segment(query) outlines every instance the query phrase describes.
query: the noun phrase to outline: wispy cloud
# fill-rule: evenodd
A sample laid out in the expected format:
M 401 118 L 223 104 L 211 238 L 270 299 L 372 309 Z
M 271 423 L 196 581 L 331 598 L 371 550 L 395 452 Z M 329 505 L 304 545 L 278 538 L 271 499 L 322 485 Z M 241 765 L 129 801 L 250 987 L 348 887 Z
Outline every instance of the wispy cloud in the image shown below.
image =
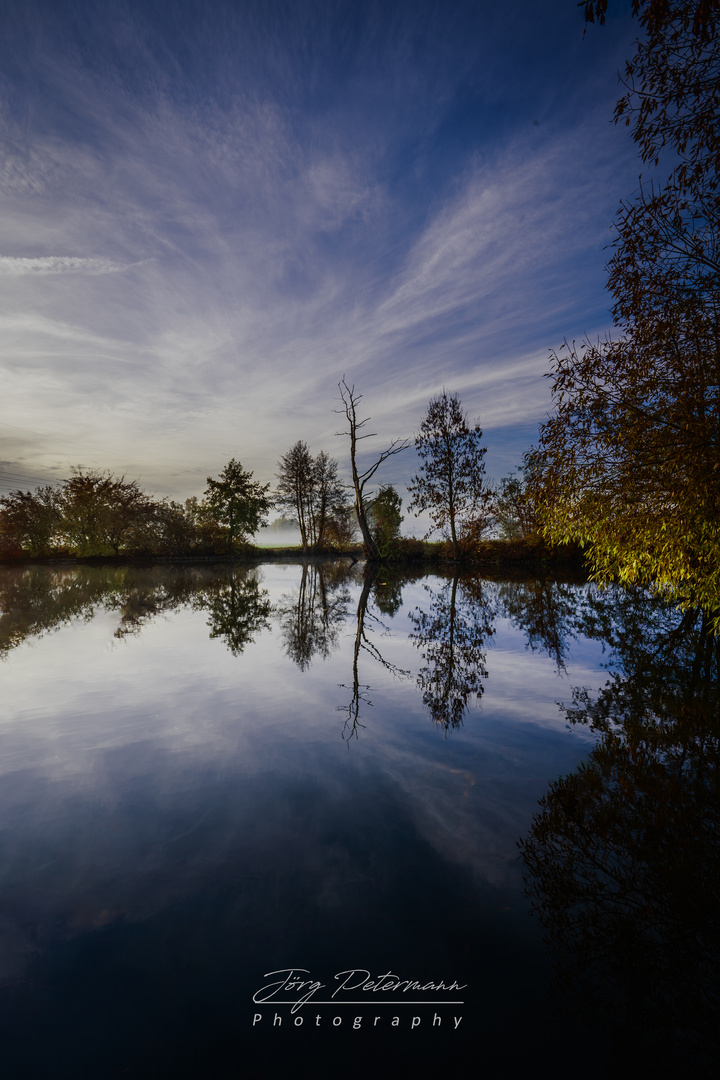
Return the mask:
M 502 106 L 490 36 L 468 50 L 455 29 L 432 24 L 439 48 L 425 66 L 413 42 L 429 28 L 413 21 L 384 35 L 370 25 L 352 42 L 339 25 L 320 27 L 299 17 L 297 40 L 274 26 L 253 53 L 253 29 L 241 41 L 242 63 L 213 35 L 215 64 L 188 48 L 203 72 L 186 78 L 171 45 L 139 22 L 123 25 L 123 50 L 93 65 L 48 44 L 34 56 L 34 70 L 44 95 L 29 122 L 5 110 L 0 135 L 7 156 L 0 170 L 0 222 L 6 255 L 2 255 L 3 401 L 17 423 L 77 440 L 75 460 L 86 459 L 82 445 L 98 447 L 96 465 L 147 474 L 174 494 L 189 493 L 232 454 L 269 479 L 279 456 L 297 437 L 338 452 L 336 381 L 345 373 L 365 395 L 381 437 L 411 434 L 429 397 L 445 386 L 461 392 L 465 406 L 487 429 L 528 424 L 548 407 L 544 373 L 548 346 L 607 326 L 601 251 L 624 175 L 633 176 L 632 153 L 618 152 L 618 134 L 608 124 L 610 93 L 589 107 L 587 85 L 581 117 L 550 87 L 535 96 L 532 115 L 544 116 L 540 129 L 528 121 L 519 93 L 513 123 L 502 127 L 494 116 Z M 38 468 L 48 450 L 38 443 Z M 461 118 L 472 106 L 473 124 Z
M 47 256 L 31 258 L 10 256 L 0 256 L 0 276 L 15 277 L 26 275 L 69 274 L 105 274 L 119 271 L 125 268 L 109 259 L 87 257 Z

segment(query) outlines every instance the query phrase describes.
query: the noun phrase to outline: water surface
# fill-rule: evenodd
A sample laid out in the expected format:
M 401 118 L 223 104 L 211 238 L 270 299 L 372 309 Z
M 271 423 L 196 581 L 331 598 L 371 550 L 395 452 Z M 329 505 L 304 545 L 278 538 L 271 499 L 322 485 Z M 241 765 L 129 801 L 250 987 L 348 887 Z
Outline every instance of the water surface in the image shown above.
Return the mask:
M 595 1039 L 593 1005 L 561 998 L 557 956 L 542 940 L 579 900 L 555 902 L 548 881 L 547 836 L 530 831 L 548 786 L 591 765 L 605 736 L 580 688 L 595 692 L 629 665 L 612 627 L 634 628 L 634 642 L 668 629 L 673 619 L 636 596 L 623 616 L 618 600 L 587 585 L 547 581 L 481 581 L 472 577 L 373 575 L 345 563 L 268 564 L 252 570 L 205 566 L 129 568 L 6 568 L 0 572 L 0 680 L 0 1022 L 5 1075 L 29 1077 L 237 1077 L 279 1075 L 363 1075 L 397 1053 L 414 1069 L 464 1064 L 468 1049 L 494 1075 L 514 1075 L 549 1056 L 560 1075 L 576 1075 L 578 1056 Z M 595 1050 L 583 1074 L 606 1075 L 605 1051 Z

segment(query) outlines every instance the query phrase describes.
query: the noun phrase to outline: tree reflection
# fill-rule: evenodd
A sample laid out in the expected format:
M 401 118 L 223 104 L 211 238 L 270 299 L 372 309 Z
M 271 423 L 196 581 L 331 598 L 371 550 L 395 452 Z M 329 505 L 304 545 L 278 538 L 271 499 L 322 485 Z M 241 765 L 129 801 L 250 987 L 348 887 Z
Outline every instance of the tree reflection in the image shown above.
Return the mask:
M 720 1049 L 718 1018 L 720 1010 L 720 648 L 703 616 L 665 612 L 641 593 L 616 594 L 613 665 L 621 666 L 594 700 L 586 690 L 577 690 L 567 718 L 596 730 L 600 738 L 588 761 L 571 775 L 552 784 L 521 848 L 527 869 L 526 892 L 543 923 L 556 956 L 559 989 L 581 998 L 616 1042 L 627 1069 L 677 1076 L 711 1067 Z M 586 626 L 606 627 L 613 597 L 605 593 L 589 605 Z
M 204 568 L 183 568 L 158 576 L 154 568 L 110 567 L 72 567 L 60 569 L 36 566 L 21 568 L 6 568 L 0 576 L 0 658 L 27 639 L 41 636 L 75 620 L 89 621 L 97 611 L 116 611 L 120 617 L 114 636 L 120 638 L 138 632 L 144 624 L 158 615 L 188 604 L 211 574 Z
M 481 698 L 484 691 L 484 681 L 487 677 L 485 642 L 493 633 L 493 612 L 489 597 L 479 579 L 457 573 L 438 590 L 423 586 L 430 596 L 430 610 L 417 609 L 410 616 L 415 628 L 409 639 L 422 651 L 424 665 L 418 673 L 417 682 L 433 721 L 447 730 L 462 725 L 471 695 Z
M 498 589 L 498 601 L 500 609 L 516 628 L 526 635 L 530 649 L 534 652 L 541 648 L 551 657 L 560 671 L 565 670 L 569 643 L 576 636 L 579 615 L 578 604 L 579 591 L 576 586 L 551 579 L 537 579 L 501 583 Z
M 269 618 L 272 608 L 267 590 L 261 588 L 255 570 L 237 570 L 231 567 L 227 573 L 227 579 L 221 585 L 196 597 L 194 607 L 209 612 L 210 639 L 222 638 L 233 656 L 238 656 L 261 630 L 269 628 Z
M 352 672 L 352 683 L 349 687 L 345 684 L 340 684 L 340 688 L 350 688 L 353 693 L 349 702 L 346 706 L 338 706 L 338 711 L 348 714 L 343 726 L 342 737 L 347 741 L 354 737 L 358 739 L 359 729 L 365 726 L 362 722 L 361 709 L 366 706 L 373 707 L 369 694 L 372 686 L 360 682 L 360 660 L 363 653 L 367 654 L 386 670 L 399 677 L 407 677 L 410 673 L 386 660 L 376 642 L 370 635 L 369 623 L 374 630 L 388 631 L 388 629 L 379 617 L 367 609 L 371 592 L 384 598 L 389 594 L 381 592 L 385 586 L 386 573 L 373 564 L 367 564 L 364 570 L 356 614 Z M 395 592 L 386 607 L 390 608 L 398 597 Z
M 326 660 L 338 646 L 340 629 L 347 615 L 350 599 L 347 587 L 350 572 L 340 573 L 342 569 L 349 570 L 345 564 L 333 564 L 330 569 L 324 564 L 313 564 L 303 563 L 300 586 L 291 593 L 283 596 L 276 608 L 286 653 L 301 670 L 307 670 L 314 655 Z
M 144 627 L 158 617 L 192 605 L 198 593 L 205 585 L 208 573 L 196 568 L 181 568 L 159 577 L 153 568 L 126 569 L 126 578 L 122 587 L 107 591 L 103 599 L 105 609 L 119 612 L 121 620 L 113 636 L 121 639 L 131 635 L 139 634 Z
M 122 567 L 71 567 L 59 569 L 43 567 L 9 568 L 0 575 L 0 658 L 29 638 L 41 636 L 75 620 L 89 621 L 98 611 L 116 612 L 120 618 L 113 636 L 120 639 L 140 633 L 144 626 L 160 616 L 184 607 L 210 611 L 211 637 L 223 637 L 236 656 L 256 632 L 265 626 L 270 607 L 266 590 L 261 590 L 253 572 L 206 566 L 171 568 L 126 566 Z
M 375 575 L 372 586 L 373 602 L 381 614 L 392 618 L 400 609 L 402 602 L 402 591 L 404 586 L 413 579 L 413 575 L 392 565 L 386 565 Z
M 21 568 L 3 568 L 0 578 L 0 658 L 29 638 L 39 637 L 76 619 L 89 620 L 107 592 L 107 581 L 83 573 L 51 570 L 45 567 Z

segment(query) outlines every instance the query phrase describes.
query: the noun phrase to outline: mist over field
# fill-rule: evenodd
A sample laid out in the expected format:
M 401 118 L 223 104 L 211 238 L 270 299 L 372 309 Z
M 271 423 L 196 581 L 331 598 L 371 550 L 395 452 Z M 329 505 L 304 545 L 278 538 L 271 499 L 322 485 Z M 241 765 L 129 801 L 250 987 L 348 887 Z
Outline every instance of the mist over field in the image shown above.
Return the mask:
M 260 547 L 288 547 L 301 545 L 301 537 L 299 529 L 293 525 L 276 525 L 272 523 L 267 527 L 260 530 L 252 539 L 253 544 Z

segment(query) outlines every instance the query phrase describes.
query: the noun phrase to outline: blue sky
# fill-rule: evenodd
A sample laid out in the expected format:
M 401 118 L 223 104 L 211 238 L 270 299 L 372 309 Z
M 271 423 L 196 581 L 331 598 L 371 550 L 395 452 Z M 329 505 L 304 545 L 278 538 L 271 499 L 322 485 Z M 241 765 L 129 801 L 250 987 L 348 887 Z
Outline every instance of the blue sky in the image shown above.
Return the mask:
M 197 495 L 232 456 L 263 481 L 273 481 L 277 460 L 298 438 L 337 457 L 346 473 L 347 440 L 339 438 L 337 383 L 344 376 L 362 393 L 379 451 L 394 437 L 413 436 L 431 396 L 446 386 L 486 432 L 488 473 L 497 480 L 519 463 L 549 407 L 548 352 L 568 339 L 601 336 L 612 327 L 604 272 L 617 202 L 635 189 L 640 166 L 630 135 L 611 124 L 619 74 L 639 28 L 619 0 L 604 27 L 585 27 L 575 0 L 450 0 L 433 2 L 271 0 L 62 3 L 0 2 L 0 283 L 1 365 L 0 490 L 65 477 L 76 464 L 123 473 L 158 495 Z M 390 459 L 377 479 L 403 486 L 416 466 L 411 453 Z

